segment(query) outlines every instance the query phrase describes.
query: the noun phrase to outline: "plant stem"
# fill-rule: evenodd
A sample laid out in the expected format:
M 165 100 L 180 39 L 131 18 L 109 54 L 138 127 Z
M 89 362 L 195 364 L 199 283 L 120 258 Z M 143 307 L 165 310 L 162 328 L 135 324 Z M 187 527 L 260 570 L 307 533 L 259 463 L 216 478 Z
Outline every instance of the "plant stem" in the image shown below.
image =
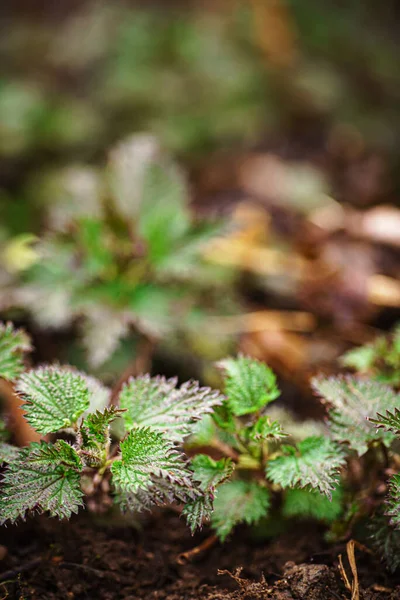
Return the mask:
M 240 456 L 240 455 L 237 451 L 232 448 L 227 444 L 217 439 L 214 439 L 210 445 L 210 447 L 214 448 L 214 449 L 219 451 L 224 456 L 228 458 L 231 458 L 235 463 L 239 462 Z

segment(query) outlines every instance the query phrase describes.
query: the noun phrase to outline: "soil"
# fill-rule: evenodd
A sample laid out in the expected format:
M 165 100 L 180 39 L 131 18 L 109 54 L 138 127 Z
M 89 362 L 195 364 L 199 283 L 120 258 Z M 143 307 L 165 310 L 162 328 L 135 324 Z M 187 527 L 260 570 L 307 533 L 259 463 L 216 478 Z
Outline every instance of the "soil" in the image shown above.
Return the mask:
M 142 528 L 112 521 L 112 525 L 102 522 L 95 522 L 87 513 L 74 518 L 68 523 L 39 517 L 16 527 L 2 528 L 0 545 L 0 599 L 43 600 L 65 599 L 86 600 L 132 600 L 137 599 L 156 600 L 334 600 L 351 599 L 351 593 L 346 590 L 338 570 L 338 554 L 345 554 L 345 546 L 327 546 L 323 540 L 323 532 L 311 524 L 296 525 L 293 529 L 272 540 L 256 541 L 249 537 L 249 530 L 240 530 L 224 545 L 216 544 L 185 564 L 181 564 L 180 555 L 208 538 L 211 531 L 204 531 L 192 538 L 180 516 L 164 512 L 150 516 Z M 357 550 L 356 558 L 360 589 L 354 600 L 394 600 L 400 598 L 400 579 L 389 575 L 375 556 Z M 345 559 L 344 564 L 351 582 L 351 571 Z

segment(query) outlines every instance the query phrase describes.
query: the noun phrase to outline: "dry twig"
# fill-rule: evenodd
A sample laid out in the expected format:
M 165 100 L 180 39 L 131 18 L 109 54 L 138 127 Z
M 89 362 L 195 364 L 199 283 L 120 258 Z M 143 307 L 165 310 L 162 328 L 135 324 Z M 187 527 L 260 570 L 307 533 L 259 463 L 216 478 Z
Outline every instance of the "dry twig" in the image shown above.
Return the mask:
M 212 535 L 207 538 L 200 544 L 189 550 L 178 555 L 177 560 L 177 564 L 184 565 L 191 562 L 200 556 L 211 548 L 217 543 L 218 539 L 217 535 Z

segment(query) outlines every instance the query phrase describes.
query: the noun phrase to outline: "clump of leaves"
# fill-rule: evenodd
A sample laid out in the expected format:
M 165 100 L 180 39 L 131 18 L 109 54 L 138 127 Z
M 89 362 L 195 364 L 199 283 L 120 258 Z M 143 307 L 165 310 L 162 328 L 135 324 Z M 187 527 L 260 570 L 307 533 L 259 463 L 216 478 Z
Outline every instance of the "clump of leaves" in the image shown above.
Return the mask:
M 395 569 L 400 563 L 399 555 L 400 503 L 400 476 L 399 472 L 400 458 L 399 448 L 400 428 L 400 394 L 392 387 L 383 382 L 398 383 L 400 374 L 396 356 L 398 352 L 398 328 L 395 333 L 386 338 L 380 337 L 375 343 L 352 351 L 344 356 L 343 363 L 360 371 L 355 375 L 344 375 L 326 378 L 318 377 L 313 380 L 313 387 L 328 406 L 328 417 L 327 424 L 332 438 L 348 448 L 348 458 L 356 465 L 357 478 L 350 468 L 346 475 L 346 482 L 348 494 L 348 504 L 353 506 L 350 522 L 368 522 L 368 527 L 372 534 L 372 540 L 378 550 L 384 557 L 389 567 Z
M 23 364 L 22 360 L 24 352 L 28 352 L 31 348 L 30 339 L 23 330 L 15 330 L 11 323 L 4 324 L 0 322 L 0 378 L 11 381 L 17 378 L 23 372 Z
M 190 441 L 192 447 L 207 447 L 225 456 L 224 462 L 219 461 L 213 466 L 221 477 L 228 468 L 236 467 L 230 479 L 217 489 L 211 523 L 220 539 L 224 540 L 238 523 L 252 524 L 268 516 L 274 497 L 283 496 L 284 505 L 291 515 L 305 517 L 316 514 L 323 520 L 329 521 L 332 517 L 331 502 L 332 493 L 338 483 L 340 472 L 345 463 L 344 451 L 337 442 L 321 435 L 313 435 L 298 441 L 284 431 L 278 421 L 272 419 L 268 413 L 269 405 L 280 396 L 275 376 L 266 365 L 255 360 L 242 356 L 236 359 L 227 359 L 218 363 L 225 375 L 225 398 L 222 404 L 214 409 L 210 419 L 202 423 Z M 203 465 L 197 463 L 202 456 L 204 461 L 211 460 L 204 455 L 198 455 L 195 462 L 195 470 L 201 478 Z M 302 501 L 296 502 L 291 494 L 302 493 Z M 335 516 L 340 512 L 336 507 Z
M 186 506 L 186 518 L 193 529 L 201 525 L 204 518 L 209 516 L 212 506 L 211 490 L 217 483 L 216 477 L 206 483 L 198 479 L 195 467 L 182 452 L 182 439 L 192 432 L 196 421 L 222 403 L 222 394 L 192 382 L 179 386 L 176 380 L 144 376 L 131 379 L 121 391 L 120 407 L 109 405 L 109 393 L 99 382 L 69 367 L 55 366 L 42 366 L 23 372 L 22 357 L 18 352 L 24 340 L 23 348 L 28 348 L 27 338 L 7 325 L 0 328 L 0 364 L 7 366 L 0 374 L 14 378 L 16 391 L 25 401 L 24 408 L 26 420 L 45 438 L 20 450 L 6 443 L 1 443 L 1 461 L 7 463 L 2 482 L 0 508 L 0 523 L 13 522 L 20 518 L 24 519 L 31 512 L 48 513 L 52 516 L 69 517 L 83 505 L 85 497 L 96 498 L 100 507 L 102 493 L 106 496 L 111 485 L 115 501 L 124 509 L 139 510 L 157 504 L 168 504 L 176 501 Z M 121 440 L 111 439 L 110 426 L 117 417 L 124 420 L 125 432 Z
M 352 368 L 360 374 L 366 374 L 377 380 L 395 386 L 400 386 L 400 325 L 397 325 L 390 335 L 377 337 L 374 341 L 369 344 L 350 350 L 342 357 L 341 361 L 344 366 Z
M 203 249 L 220 228 L 218 224 L 194 219 L 189 207 L 189 188 L 184 174 L 162 151 L 153 136 L 137 135 L 119 144 L 111 151 L 108 165 L 102 172 L 88 167 L 71 167 L 37 179 L 36 194 L 45 198 L 43 209 L 46 227 L 35 247 L 36 260 L 20 269 L 5 263 L 14 278 L 4 289 L 4 303 L 30 310 L 38 324 L 46 328 L 58 328 L 78 323 L 91 368 L 100 367 L 118 347 L 121 340 L 133 332 L 151 339 L 168 339 L 173 332 L 190 331 L 194 324 L 199 325 L 198 317 L 218 308 L 218 290 L 230 276 L 228 272 L 203 260 Z
M 109 404 L 109 393 L 98 381 L 71 368 L 57 365 L 42 366 L 23 372 L 21 353 L 17 354 L 21 334 L 7 325 L 1 329 L 0 352 L 1 365 L 14 359 L 15 388 L 24 401 L 25 418 L 45 439 L 19 450 L 6 443 L 2 443 L 1 460 L 6 463 L 0 503 L 0 522 L 14 522 L 32 512 L 48 512 L 51 516 L 68 517 L 82 506 L 86 496 L 88 505 L 103 508 L 109 506 L 109 489 L 123 510 L 140 510 L 175 502 L 183 506 L 183 513 L 193 531 L 211 517 L 212 526 L 222 541 L 241 522 L 251 524 L 268 515 L 274 495 L 284 495 L 288 490 L 302 492 L 302 502 L 288 495 L 286 509 L 292 514 L 316 514 L 328 520 L 331 512 L 329 501 L 344 462 L 344 453 L 337 442 L 320 436 L 310 436 L 298 442 L 284 432 L 279 424 L 268 416 L 267 408 L 279 395 L 275 376 L 266 365 L 243 356 L 227 359 L 218 364 L 225 374 L 225 394 L 188 381 L 179 386 L 177 380 L 143 375 L 129 379 L 122 387 L 116 405 Z M 111 437 L 110 426 L 117 418 L 123 421 L 124 433 L 118 438 Z M 183 449 L 189 436 L 192 458 L 188 458 Z M 203 452 L 193 453 L 196 444 L 202 446 Z

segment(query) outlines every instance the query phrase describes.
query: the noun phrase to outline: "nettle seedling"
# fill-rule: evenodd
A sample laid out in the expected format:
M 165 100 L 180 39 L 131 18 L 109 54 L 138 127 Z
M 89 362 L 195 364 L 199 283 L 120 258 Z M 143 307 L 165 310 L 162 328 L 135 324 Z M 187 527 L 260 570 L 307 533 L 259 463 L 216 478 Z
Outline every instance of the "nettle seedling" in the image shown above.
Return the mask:
M 211 416 L 200 423 L 195 434 L 189 441 L 190 448 L 206 448 L 225 455 L 222 459 L 215 461 L 209 455 L 199 454 L 193 460 L 197 476 L 207 482 L 207 477 L 218 468 L 222 478 L 231 477 L 218 488 L 215 498 L 211 522 L 219 538 L 223 541 L 238 523 L 253 524 L 269 516 L 273 507 L 279 500 L 283 501 L 283 515 L 289 517 L 315 517 L 327 522 L 335 519 L 341 511 L 340 498 L 336 490 L 341 470 L 345 463 L 344 451 L 339 444 L 322 433 L 323 428 L 314 423 L 297 425 L 289 418 L 286 429 L 274 417 L 269 405 L 279 397 L 279 391 L 274 373 L 264 364 L 246 357 L 222 360 L 219 365 L 225 374 L 225 397 L 221 405 L 215 407 Z M 303 435 L 311 428 L 311 435 Z
M 330 437 L 345 448 L 349 467 L 344 473 L 343 480 L 346 496 L 339 532 L 349 535 L 356 525 L 366 540 L 373 543 L 390 568 L 394 570 L 400 566 L 400 421 L 400 395 L 395 388 L 383 383 L 389 381 L 394 385 L 400 381 L 399 360 L 399 328 L 386 337 L 381 336 L 373 343 L 351 351 L 343 357 L 342 362 L 359 372 L 355 375 L 343 375 L 329 378 L 319 377 L 311 381 L 314 388 L 328 408 L 328 428 Z
M 151 378 L 147 375 L 131 379 L 122 389 L 119 399 L 119 407 L 109 405 L 109 392 L 96 380 L 70 368 L 58 366 L 43 366 L 22 372 L 22 352 L 27 349 L 26 335 L 5 324 L 0 331 L 0 377 L 15 381 L 15 390 L 25 401 L 25 417 L 33 428 L 47 438 L 20 450 L 6 443 L 1 443 L 1 460 L 7 463 L 1 487 L 0 523 L 15 522 L 20 516 L 23 520 L 29 512 L 47 512 L 52 516 L 69 517 L 83 505 L 85 495 L 89 498 L 102 497 L 108 499 L 111 486 L 114 499 L 123 509 L 138 510 L 160 504 L 168 504 L 176 501 L 186 506 L 187 521 L 194 530 L 211 510 L 211 490 L 202 488 L 193 468 L 181 449 L 182 440 L 192 431 L 194 423 L 223 401 L 220 393 L 190 382 L 178 387 L 176 379 Z M 110 436 L 110 424 L 122 415 L 126 432 L 121 439 L 113 441 Z
M 331 536 L 347 538 L 356 525 L 369 525 L 374 543 L 392 569 L 400 566 L 400 451 L 400 396 L 394 389 L 376 380 L 353 375 L 313 379 L 313 387 L 327 405 L 328 416 L 326 424 L 294 423 L 271 406 L 279 395 L 275 375 L 265 364 L 242 356 L 221 361 L 218 365 L 224 376 L 224 393 L 190 382 L 178 386 L 177 380 L 145 375 L 129 379 L 122 388 L 115 406 L 109 403 L 110 393 L 100 382 L 68 367 L 45 366 L 23 371 L 23 355 L 30 347 L 27 335 L 4 324 L 0 330 L 0 376 L 13 382 L 17 392 L 25 401 L 25 418 L 45 439 L 20 450 L 3 441 L 0 446 L 1 458 L 5 464 L 0 501 L 0 522 L 13 522 L 33 511 L 67 518 L 86 502 L 90 509 L 106 509 L 114 500 L 123 510 L 138 511 L 157 505 L 178 504 L 193 533 L 208 520 L 222 542 L 239 523 L 254 524 L 270 516 L 286 519 L 311 517 L 331 524 Z M 110 435 L 110 427 L 117 418 L 123 425 L 123 433 Z
M 190 189 L 184 173 L 161 149 L 157 141 L 151 135 L 134 135 L 111 150 L 106 168 L 70 167 L 38 177 L 35 183 L 35 198 L 42 198 L 37 207 L 43 224 L 35 244 L 36 262 L 32 256 L 33 236 L 21 235 L 6 247 L 4 266 L 10 271 L 2 277 L 7 282 L 0 297 L 3 306 L 18 308 L 29 312 L 35 322 L 45 329 L 61 329 L 75 325 L 91 369 L 99 368 L 120 348 L 123 340 L 129 339 L 129 358 L 136 340 L 170 340 L 180 335 L 190 349 L 193 332 L 208 314 L 219 312 L 220 298 L 224 297 L 225 311 L 233 272 L 204 260 L 204 251 L 211 239 L 222 232 L 221 223 L 194 216 L 189 205 Z

